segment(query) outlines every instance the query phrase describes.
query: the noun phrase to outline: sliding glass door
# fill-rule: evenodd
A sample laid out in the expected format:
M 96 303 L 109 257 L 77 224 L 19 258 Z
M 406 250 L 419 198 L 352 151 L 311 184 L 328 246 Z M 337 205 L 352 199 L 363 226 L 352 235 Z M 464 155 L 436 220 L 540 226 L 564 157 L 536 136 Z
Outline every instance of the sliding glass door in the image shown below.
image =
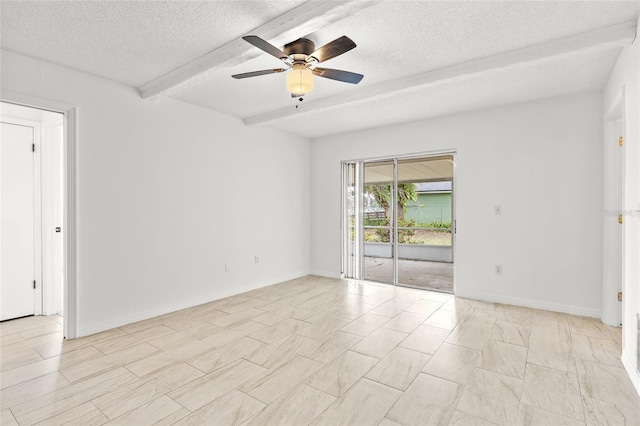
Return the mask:
M 438 155 L 343 162 L 343 277 L 450 292 L 453 292 L 453 237 L 454 219 L 453 184 L 454 158 L 452 153 Z

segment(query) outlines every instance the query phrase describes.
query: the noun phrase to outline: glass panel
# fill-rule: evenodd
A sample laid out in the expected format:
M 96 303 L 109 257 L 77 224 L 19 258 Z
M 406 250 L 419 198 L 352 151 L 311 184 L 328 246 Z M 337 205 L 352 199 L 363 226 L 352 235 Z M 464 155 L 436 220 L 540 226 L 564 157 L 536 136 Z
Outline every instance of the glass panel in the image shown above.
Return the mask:
M 355 185 L 356 183 L 355 176 L 356 168 L 354 163 L 349 164 L 345 164 L 344 197 L 344 203 L 346 211 L 345 225 L 346 237 L 346 249 L 347 259 L 344 272 L 346 278 L 356 278 L 356 266 L 357 262 L 356 249 L 356 242 L 355 238 L 356 234 L 356 189 Z
M 398 283 L 413 286 L 448 292 L 453 292 L 452 217 L 452 200 L 453 156 L 441 156 L 416 159 L 398 160 Z
M 393 284 L 394 280 L 393 255 L 393 243 L 394 233 L 392 229 L 394 209 L 392 192 L 394 176 L 394 164 L 392 160 L 383 162 L 364 163 L 364 187 L 362 199 L 363 208 L 364 250 L 364 279 Z

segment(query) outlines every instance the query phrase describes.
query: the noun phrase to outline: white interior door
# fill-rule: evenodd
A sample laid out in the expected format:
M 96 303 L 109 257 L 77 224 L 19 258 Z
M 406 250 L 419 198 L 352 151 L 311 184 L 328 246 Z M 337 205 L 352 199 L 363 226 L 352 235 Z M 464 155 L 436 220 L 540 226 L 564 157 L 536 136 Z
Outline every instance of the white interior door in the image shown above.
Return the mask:
M 35 268 L 34 233 L 34 156 L 32 150 L 34 139 L 34 131 L 32 127 L 10 124 L 2 122 L 0 133 L 0 298 L 0 321 L 35 314 L 35 293 L 34 286 Z

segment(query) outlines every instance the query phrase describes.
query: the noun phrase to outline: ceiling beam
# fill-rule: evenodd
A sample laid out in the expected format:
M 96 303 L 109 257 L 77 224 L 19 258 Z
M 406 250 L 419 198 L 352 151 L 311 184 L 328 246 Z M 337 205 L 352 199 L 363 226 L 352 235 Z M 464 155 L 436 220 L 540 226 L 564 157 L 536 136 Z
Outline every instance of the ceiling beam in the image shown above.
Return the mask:
M 298 105 L 295 109 L 287 108 L 249 117 L 243 120 L 246 125 L 258 125 L 352 103 L 382 98 L 420 87 L 438 84 L 448 80 L 465 78 L 485 72 L 499 70 L 529 63 L 544 61 L 561 56 L 576 54 L 613 48 L 630 44 L 635 40 L 637 21 L 630 21 L 609 27 L 524 48 L 434 70 L 428 71 L 337 95 Z
M 302 36 L 310 34 L 380 2 L 382 0 L 353 0 L 337 1 L 330 0 L 326 1 L 310 1 L 303 3 L 280 16 L 247 33 L 257 35 L 277 46 L 283 45 Z M 152 99 L 173 94 L 197 83 L 212 73 L 247 61 L 264 53 L 240 38 L 238 38 L 195 60 L 141 86 L 138 89 L 143 99 Z

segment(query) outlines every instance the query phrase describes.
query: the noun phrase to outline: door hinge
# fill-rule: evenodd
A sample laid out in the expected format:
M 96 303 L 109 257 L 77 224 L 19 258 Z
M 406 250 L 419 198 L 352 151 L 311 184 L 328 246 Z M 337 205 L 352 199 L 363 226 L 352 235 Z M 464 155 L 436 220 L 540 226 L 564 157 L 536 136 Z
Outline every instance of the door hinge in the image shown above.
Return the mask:
M 621 224 L 623 223 L 623 216 L 622 214 L 618 214 L 618 223 Z
M 624 144 L 624 138 L 625 137 L 621 136 L 619 138 L 619 145 L 621 148 Z
M 35 152 L 35 144 L 32 144 L 32 152 Z
M 33 280 L 33 289 L 36 289 L 36 280 Z
M 618 297 L 618 301 L 620 301 L 621 303 L 622 299 L 622 292 L 618 292 L 617 297 Z

